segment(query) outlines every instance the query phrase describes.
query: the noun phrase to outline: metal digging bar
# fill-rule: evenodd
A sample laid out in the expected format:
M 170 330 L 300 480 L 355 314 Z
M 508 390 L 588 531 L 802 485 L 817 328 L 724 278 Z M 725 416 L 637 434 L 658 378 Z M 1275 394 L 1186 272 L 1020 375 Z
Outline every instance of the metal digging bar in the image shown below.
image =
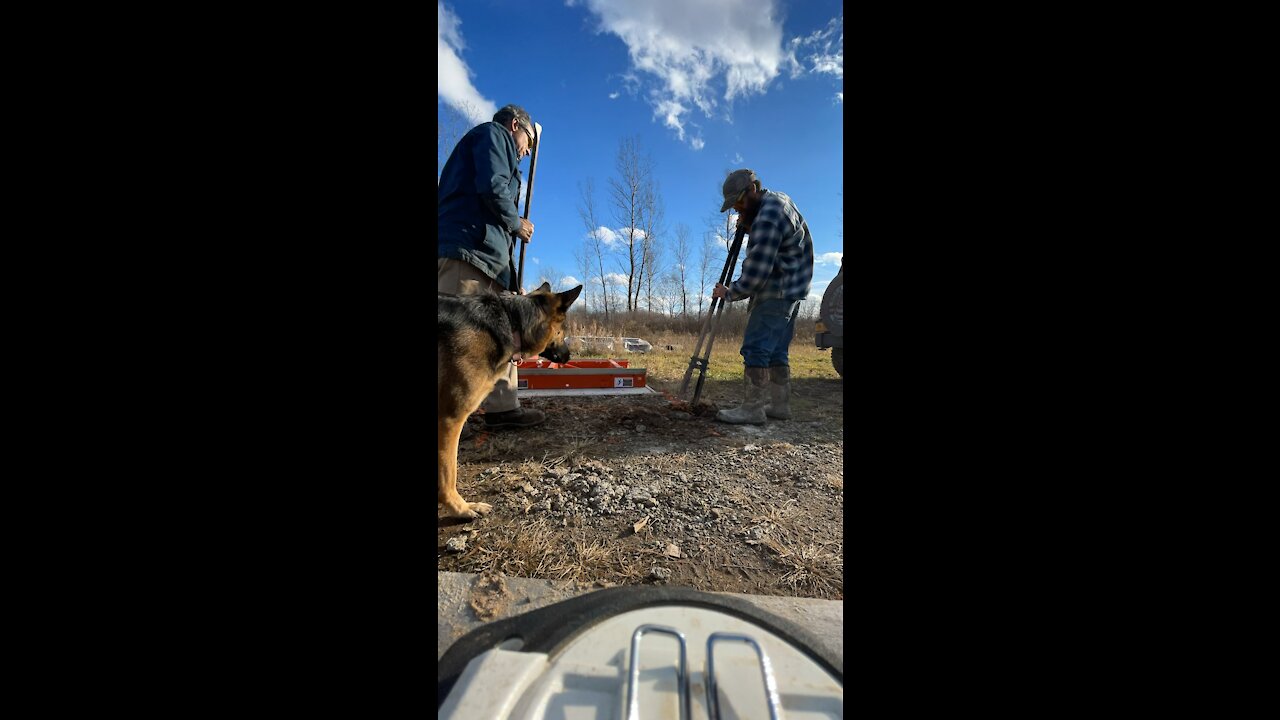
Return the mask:
M 694 369 L 698 369 L 699 373 L 690 405 L 696 405 L 701 393 L 715 336 L 718 330 L 719 320 L 728 298 L 713 298 L 698 338 L 690 364 L 685 373 L 679 393 L 682 398 L 686 395 Z M 727 285 L 736 262 L 746 228 L 741 226 L 736 233 L 730 248 L 725 266 L 720 275 L 719 284 Z M 705 357 L 701 355 L 704 338 L 706 338 Z M 709 327 L 711 331 L 708 337 Z
M 534 144 L 531 154 L 531 162 L 527 186 L 523 218 L 528 220 L 537 165 L 538 153 L 541 143 L 542 125 L 534 123 L 535 128 L 534 139 Z M 527 242 L 522 241 L 516 234 L 515 239 L 520 245 L 519 262 L 517 280 L 517 293 L 523 293 L 523 271 Z

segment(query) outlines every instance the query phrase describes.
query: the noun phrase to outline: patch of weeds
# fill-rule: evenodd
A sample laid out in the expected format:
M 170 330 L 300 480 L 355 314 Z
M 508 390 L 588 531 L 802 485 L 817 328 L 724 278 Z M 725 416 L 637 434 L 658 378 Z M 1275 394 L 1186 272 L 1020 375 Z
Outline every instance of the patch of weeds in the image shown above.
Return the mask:
M 788 588 L 792 594 L 843 599 L 843 559 L 841 555 L 831 552 L 816 544 L 809 544 L 782 557 L 781 561 L 790 568 L 777 581 L 775 585 Z

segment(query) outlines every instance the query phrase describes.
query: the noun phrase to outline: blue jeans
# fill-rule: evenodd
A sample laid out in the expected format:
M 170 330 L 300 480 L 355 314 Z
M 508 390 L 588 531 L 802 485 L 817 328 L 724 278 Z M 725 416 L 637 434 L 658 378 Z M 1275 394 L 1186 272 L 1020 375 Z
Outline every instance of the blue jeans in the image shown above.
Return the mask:
M 792 339 L 800 300 L 771 299 L 756 301 L 750 312 L 740 353 L 744 358 L 744 366 L 751 367 L 787 366 L 789 346 Z

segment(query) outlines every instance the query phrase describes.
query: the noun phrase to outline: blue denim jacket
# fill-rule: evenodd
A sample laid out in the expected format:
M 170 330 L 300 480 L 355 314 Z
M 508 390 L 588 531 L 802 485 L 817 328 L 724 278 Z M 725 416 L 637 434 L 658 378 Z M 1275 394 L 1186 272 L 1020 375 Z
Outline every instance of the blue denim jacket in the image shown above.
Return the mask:
M 518 150 L 510 132 L 498 123 L 486 122 L 472 129 L 461 138 L 450 155 L 440 175 L 438 189 L 438 257 L 460 260 L 469 263 L 508 288 L 514 286 L 516 278 L 513 256 L 513 234 L 521 227 L 517 207 L 521 178 Z

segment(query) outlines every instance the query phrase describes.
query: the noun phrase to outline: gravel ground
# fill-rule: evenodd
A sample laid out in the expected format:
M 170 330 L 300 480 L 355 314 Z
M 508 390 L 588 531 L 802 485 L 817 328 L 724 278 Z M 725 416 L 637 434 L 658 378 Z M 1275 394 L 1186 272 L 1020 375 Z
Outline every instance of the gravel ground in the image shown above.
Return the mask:
M 793 419 L 760 426 L 732 426 L 712 420 L 716 407 L 735 405 L 741 391 L 737 383 L 722 383 L 704 390 L 705 402 L 695 409 L 667 395 L 524 399 L 523 404 L 546 411 L 548 422 L 534 428 L 486 433 L 478 415 L 470 421 L 477 434 L 463 444 L 459 454 L 459 490 L 465 499 L 493 504 L 491 515 L 468 523 L 438 519 L 438 569 L 609 584 L 669 583 L 707 590 L 843 600 L 843 397 L 839 380 L 813 379 L 793 383 Z

